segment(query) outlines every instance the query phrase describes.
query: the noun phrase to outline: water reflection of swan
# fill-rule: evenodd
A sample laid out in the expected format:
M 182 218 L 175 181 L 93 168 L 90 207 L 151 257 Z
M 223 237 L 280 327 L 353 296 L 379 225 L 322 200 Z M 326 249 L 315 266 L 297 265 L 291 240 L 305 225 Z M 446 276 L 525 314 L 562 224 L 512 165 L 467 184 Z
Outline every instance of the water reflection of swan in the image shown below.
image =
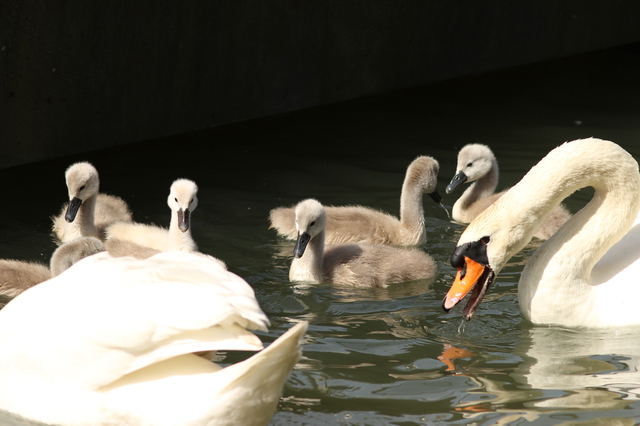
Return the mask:
M 480 398 L 459 405 L 456 410 L 466 413 L 466 417 L 476 417 L 486 412 L 506 413 L 500 424 L 522 417 L 532 421 L 543 416 L 557 413 L 593 411 L 597 413 L 624 409 L 632 402 L 640 400 L 640 342 L 637 338 L 639 331 L 636 327 L 615 332 L 609 331 L 564 329 L 557 327 L 534 327 L 524 329 L 514 349 L 514 354 L 522 359 L 515 370 L 509 373 L 515 384 L 505 385 L 504 381 L 491 379 L 488 372 L 472 366 L 459 369 L 458 372 L 471 378 L 480 386 L 469 393 Z M 632 419 L 612 419 L 607 424 L 633 425 Z
M 516 185 L 472 222 L 463 233 L 452 257 L 452 263 L 460 272 L 442 304 L 446 310 L 452 308 L 474 287 L 473 294 L 464 312 L 467 319 L 472 317 L 485 292 L 510 257 L 524 247 L 539 224 L 557 204 L 576 190 L 591 185 L 595 191 L 592 200 L 536 251 L 522 272 L 518 287 L 520 308 L 523 316 L 535 324 L 556 324 L 566 326 L 600 327 L 640 325 L 640 311 L 636 303 L 640 293 L 636 275 L 640 265 L 640 226 L 631 227 L 638 216 L 640 200 L 640 176 L 637 162 L 619 146 L 611 142 L 591 138 L 567 143 L 553 150 Z

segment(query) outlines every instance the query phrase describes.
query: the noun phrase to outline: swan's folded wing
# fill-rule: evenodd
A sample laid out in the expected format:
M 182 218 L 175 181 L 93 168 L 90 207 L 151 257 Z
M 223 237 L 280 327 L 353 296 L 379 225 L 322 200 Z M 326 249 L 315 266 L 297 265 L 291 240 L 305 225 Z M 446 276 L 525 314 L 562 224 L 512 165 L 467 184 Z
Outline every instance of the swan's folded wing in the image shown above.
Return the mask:
M 219 263 L 205 257 L 186 253 L 164 253 L 145 260 L 129 258 L 113 258 L 104 252 L 80 261 L 57 277 L 30 289 L 9 303 L 0 313 L 0 345 L 12 346 L 11 356 L 36 353 L 49 349 L 56 354 L 25 368 L 40 369 L 43 362 L 49 364 L 44 370 L 49 374 L 58 374 L 66 380 L 82 383 L 89 387 L 100 387 L 141 366 L 183 353 L 195 351 L 233 349 L 256 350 L 260 348 L 259 340 L 245 329 L 266 330 L 268 320 L 260 309 L 250 286 L 242 279 L 226 270 Z M 75 364 L 73 370 L 68 368 L 69 363 Z M 25 365 L 30 361 L 26 359 L 20 362 Z
M 243 328 L 236 325 L 222 326 L 199 330 L 191 330 L 176 334 L 150 347 L 148 351 L 137 355 L 124 374 L 138 370 L 152 364 L 183 354 L 210 351 L 228 351 L 232 350 L 249 351 L 258 351 L 263 349 L 262 342 L 257 336 Z

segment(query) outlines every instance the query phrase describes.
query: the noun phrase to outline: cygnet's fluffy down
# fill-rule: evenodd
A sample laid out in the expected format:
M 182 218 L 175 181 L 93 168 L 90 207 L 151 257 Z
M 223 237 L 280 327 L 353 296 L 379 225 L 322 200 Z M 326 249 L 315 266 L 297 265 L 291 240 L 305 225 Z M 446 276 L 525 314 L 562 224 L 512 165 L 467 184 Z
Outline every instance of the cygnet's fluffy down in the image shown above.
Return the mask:
M 0 259 L 0 294 L 13 297 L 21 293 L 27 289 L 51 278 L 51 271 L 46 265 L 41 263 L 8 259 Z
M 351 242 L 378 244 L 405 245 L 423 245 L 426 241 L 426 235 L 424 213 L 422 202 L 422 193 L 427 193 L 435 202 L 440 203 L 441 198 L 436 189 L 439 164 L 433 157 L 419 156 L 408 167 L 402 189 L 400 203 L 400 219 L 386 213 L 363 206 L 325 206 L 327 221 L 325 236 L 327 244 L 337 244 Z M 281 235 L 293 241 L 298 237 L 295 222 L 295 207 L 277 207 L 270 212 L 270 227 L 275 229 Z
M 99 193 L 99 177 L 96 168 L 88 162 L 80 162 L 72 165 L 65 171 L 65 179 L 68 190 L 69 202 L 64 204 L 60 213 L 51 219 L 53 223 L 52 232 L 56 242 L 60 244 L 74 240 L 81 237 L 95 237 L 101 240 L 105 240 L 105 231 L 110 225 L 120 222 L 132 222 L 132 217 L 127 205 L 121 198 L 111 195 Z
M 198 188 L 194 181 L 186 179 L 178 179 L 172 183 L 167 201 L 171 214 L 169 229 L 147 224 L 133 223 L 121 223 L 111 226 L 107 231 L 106 249 L 114 256 L 132 256 L 138 258 L 146 258 L 159 252 L 174 251 L 180 251 L 193 252 L 197 251 L 197 246 L 191 234 L 191 214 L 196 208 L 198 203 L 197 194 Z
M 80 260 L 88 256 L 104 251 L 104 246 L 101 241 L 93 237 L 83 237 L 63 244 L 55 250 L 51 258 L 49 267 L 39 262 L 35 262 L 5 259 L 0 259 L 0 293 L 7 296 L 14 297 L 31 287 L 58 275 Z
M 82 237 L 64 244 L 57 248 L 52 255 L 50 262 L 50 269 L 52 277 L 54 277 L 60 274 L 82 259 L 105 250 L 103 242 L 96 238 L 92 237 Z
M 324 208 L 317 200 L 308 199 L 299 203 L 295 209 L 298 234 L 289 276 L 291 281 L 328 282 L 358 286 L 377 287 L 384 287 L 388 284 L 430 278 L 435 275 L 437 268 L 435 261 L 421 250 L 378 245 L 353 244 L 324 247 L 326 215 Z
M 499 170 L 496 157 L 488 146 L 480 144 L 468 144 L 461 149 L 458 155 L 458 159 L 456 173 L 446 188 L 446 192 L 450 193 L 460 186 L 466 183 L 471 184 L 454 204 L 452 214 L 454 220 L 464 223 L 469 223 L 507 192 L 505 191 L 495 193 L 498 182 Z M 571 216 L 565 206 L 560 203 L 545 219 L 535 233 L 535 237 L 545 240 L 555 233 Z

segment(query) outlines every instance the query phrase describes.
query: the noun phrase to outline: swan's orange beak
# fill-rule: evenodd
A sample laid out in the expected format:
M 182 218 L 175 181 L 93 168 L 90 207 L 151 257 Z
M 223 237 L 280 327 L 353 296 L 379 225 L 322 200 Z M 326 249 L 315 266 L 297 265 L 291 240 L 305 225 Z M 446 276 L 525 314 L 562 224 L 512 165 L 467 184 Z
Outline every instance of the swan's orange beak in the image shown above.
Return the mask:
M 485 266 L 473 260 L 468 257 L 464 256 L 464 267 L 459 267 L 454 281 L 443 301 L 443 308 L 447 311 L 454 307 L 459 302 L 468 294 L 481 277 L 485 270 Z

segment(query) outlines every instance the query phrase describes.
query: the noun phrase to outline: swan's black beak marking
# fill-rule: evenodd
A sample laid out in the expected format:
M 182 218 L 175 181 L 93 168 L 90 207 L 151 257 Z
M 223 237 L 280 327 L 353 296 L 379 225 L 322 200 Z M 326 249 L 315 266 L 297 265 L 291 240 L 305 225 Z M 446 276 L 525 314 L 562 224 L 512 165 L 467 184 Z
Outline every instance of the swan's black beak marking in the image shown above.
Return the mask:
M 295 258 L 301 258 L 304 253 L 307 245 L 311 238 L 310 234 L 303 232 L 304 233 L 299 233 L 298 236 L 294 249 L 294 253 L 293 253 Z
M 65 220 L 69 223 L 73 222 L 74 221 L 76 216 L 83 201 L 80 199 L 76 197 L 74 197 L 69 203 L 66 212 L 65 216 Z
M 467 175 L 463 172 L 458 172 L 451 180 L 449 184 L 446 188 L 446 193 L 448 194 L 452 192 L 458 187 L 466 182 L 468 179 Z
M 457 247 L 451 257 L 451 265 L 458 270 L 455 280 L 444 299 L 443 300 L 443 309 L 447 312 L 456 305 L 473 289 L 472 295 L 463 312 L 464 318 L 468 321 L 472 318 L 474 314 L 489 288 L 495 279 L 495 274 L 489 264 L 487 253 L 487 245 L 490 239 L 489 237 L 484 237 L 477 241 L 461 245 Z
M 179 228 L 183 233 L 187 231 L 189 229 L 190 225 L 190 212 L 188 208 L 186 209 L 179 209 L 177 213 L 178 219 L 178 224 Z

